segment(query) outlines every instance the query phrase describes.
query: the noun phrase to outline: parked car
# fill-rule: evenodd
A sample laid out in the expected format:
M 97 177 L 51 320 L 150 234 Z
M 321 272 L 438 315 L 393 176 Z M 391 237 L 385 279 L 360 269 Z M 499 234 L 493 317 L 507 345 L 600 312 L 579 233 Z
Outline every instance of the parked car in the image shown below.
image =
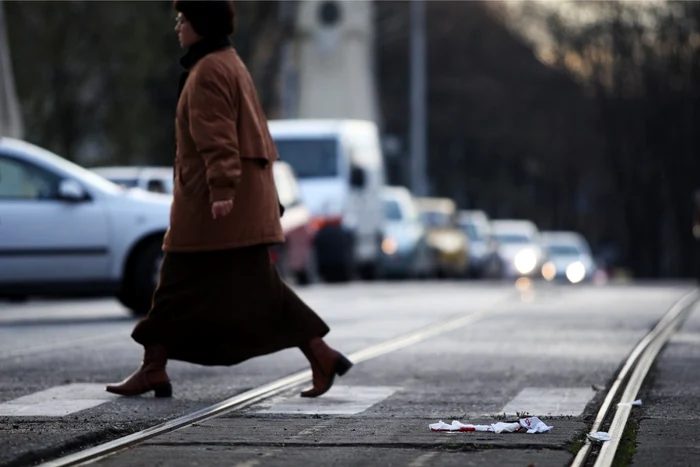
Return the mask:
M 492 237 L 490 220 L 488 216 L 484 211 L 476 210 L 459 212 L 458 223 L 469 239 L 470 253 L 470 265 L 469 272 L 472 277 L 487 278 L 492 278 L 501 277 L 502 273 L 502 264 L 498 252 L 498 242 Z
M 457 223 L 457 213 L 456 204 L 449 198 L 417 198 L 416 202 L 422 222 L 428 227 L 428 242 L 435 253 L 437 260 L 437 271 L 439 276 L 448 277 L 459 277 L 467 275 L 469 266 L 469 241 L 466 235 L 459 227 Z
M 383 221 L 383 209 L 381 191 L 385 185 L 383 156 L 377 126 L 370 121 L 348 120 L 271 120 L 269 127 L 281 159 L 292 166 L 299 180 L 302 197 L 309 207 L 317 228 L 316 249 L 319 272 L 328 281 L 348 281 L 358 272 L 365 280 L 376 277 L 380 264 Z
M 596 265 L 588 243 L 584 237 L 578 233 L 566 231 L 544 231 L 542 235 L 542 242 L 548 253 L 548 261 L 542 266 L 542 276 L 549 281 L 566 281 L 574 284 L 593 279 L 597 271 Z
M 117 184 L 127 188 L 139 188 L 145 191 L 168 194 L 172 194 L 174 185 L 172 167 L 150 166 L 113 166 L 109 167 L 96 167 L 88 169 Z
M 0 296 L 69 295 L 116 295 L 124 305 L 138 315 L 148 312 L 162 261 L 162 238 L 169 224 L 171 197 L 142 191 L 126 190 L 98 175 L 37 146 L 16 139 L 0 138 Z
M 428 244 L 428 231 L 420 220 L 413 197 L 408 189 L 404 187 L 387 187 L 383 191 L 384 214 L 385 218 L 384 229 L 384 236 L 382 244 L 382 273 L 388 277 L 396 276 L 409 277 L 426 277 L 434 274 L 436 264 L 433 252 Z
M 273 166 L 274 178 L 280 202 L 285 209 L 281 222 L 285 237 L 285 243 L 273 247 L 271 251 L 273 261 L 277 264 L 281 274 L 285 277 L 291 276 L 296 279 L 297 283 L 304 285 L 317 281 L 318 277 L 315 249 L 316 228 L 313 224 L 310 211 L 302 199 L 298 183 L 292 167 L 284 161 L 276 161 Z
M 493 220 L 491 224 L 492 234 L 499 244 L 499 253 L 503 266 L 503 276 L 509 278 L 522 277 L 540 278 L 541 268 L 546 261 L 546 251 L 542 248 L 540 232 L 537 227 L 531 220 L 503 220 Z

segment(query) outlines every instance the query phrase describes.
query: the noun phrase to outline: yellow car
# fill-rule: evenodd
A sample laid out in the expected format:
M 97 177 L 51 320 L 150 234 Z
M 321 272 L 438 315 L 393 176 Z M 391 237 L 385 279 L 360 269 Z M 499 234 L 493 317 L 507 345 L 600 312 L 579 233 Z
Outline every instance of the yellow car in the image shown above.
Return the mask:
M 457 206 L 450 198 L 416 198 L 416 204 L 422 221 L 428 230 L 428 243 L 436 255 L 437 271 L 438 276 L 466 276 L 469 268 L 469 240 L 465 233 L 459 227 L 457 221 Z

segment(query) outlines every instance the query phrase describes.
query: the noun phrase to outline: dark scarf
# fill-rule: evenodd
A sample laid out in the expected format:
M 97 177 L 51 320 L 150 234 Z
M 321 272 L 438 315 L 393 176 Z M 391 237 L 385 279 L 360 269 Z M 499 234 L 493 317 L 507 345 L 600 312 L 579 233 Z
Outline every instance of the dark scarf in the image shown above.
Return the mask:
M 231 47 L 231 43 L 228 37 L 224 36 L 222 37 L 206 37 L 191 46 L 185 55 L 181 58 L 180 63 L 186 70 L 181 74 L 179 83 L 178 96 L 178 100 L 189 75 L 189 70 L 202 58 L 208 54 L 226 47 Z

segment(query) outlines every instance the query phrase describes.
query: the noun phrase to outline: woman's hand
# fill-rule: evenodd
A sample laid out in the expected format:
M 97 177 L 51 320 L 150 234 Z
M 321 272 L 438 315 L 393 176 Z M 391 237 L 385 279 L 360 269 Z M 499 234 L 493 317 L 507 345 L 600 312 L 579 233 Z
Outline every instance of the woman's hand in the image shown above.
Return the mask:
M 214 220 L 227 216 L 232 210 L 233 204 L 233 200 L 227 200 L 223 201 L 217 201 L 213 203 L 211 207 L 212 215 Z

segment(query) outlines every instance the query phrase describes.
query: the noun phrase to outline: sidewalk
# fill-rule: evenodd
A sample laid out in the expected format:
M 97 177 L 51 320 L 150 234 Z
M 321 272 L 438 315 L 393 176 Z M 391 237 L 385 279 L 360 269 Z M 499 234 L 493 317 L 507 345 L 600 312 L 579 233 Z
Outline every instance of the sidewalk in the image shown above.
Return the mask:
M 661 353 L 647 379 L 640 395 L 644 405 L 634 411 L 636 418 L 629 421 L 638 423 L 638 430 L 636 436 L 636 449 L 633 454 L 631 464 L 635 466 L 700 466 L 700 395 L 700 307 L 696 307 L 694 312 Z

